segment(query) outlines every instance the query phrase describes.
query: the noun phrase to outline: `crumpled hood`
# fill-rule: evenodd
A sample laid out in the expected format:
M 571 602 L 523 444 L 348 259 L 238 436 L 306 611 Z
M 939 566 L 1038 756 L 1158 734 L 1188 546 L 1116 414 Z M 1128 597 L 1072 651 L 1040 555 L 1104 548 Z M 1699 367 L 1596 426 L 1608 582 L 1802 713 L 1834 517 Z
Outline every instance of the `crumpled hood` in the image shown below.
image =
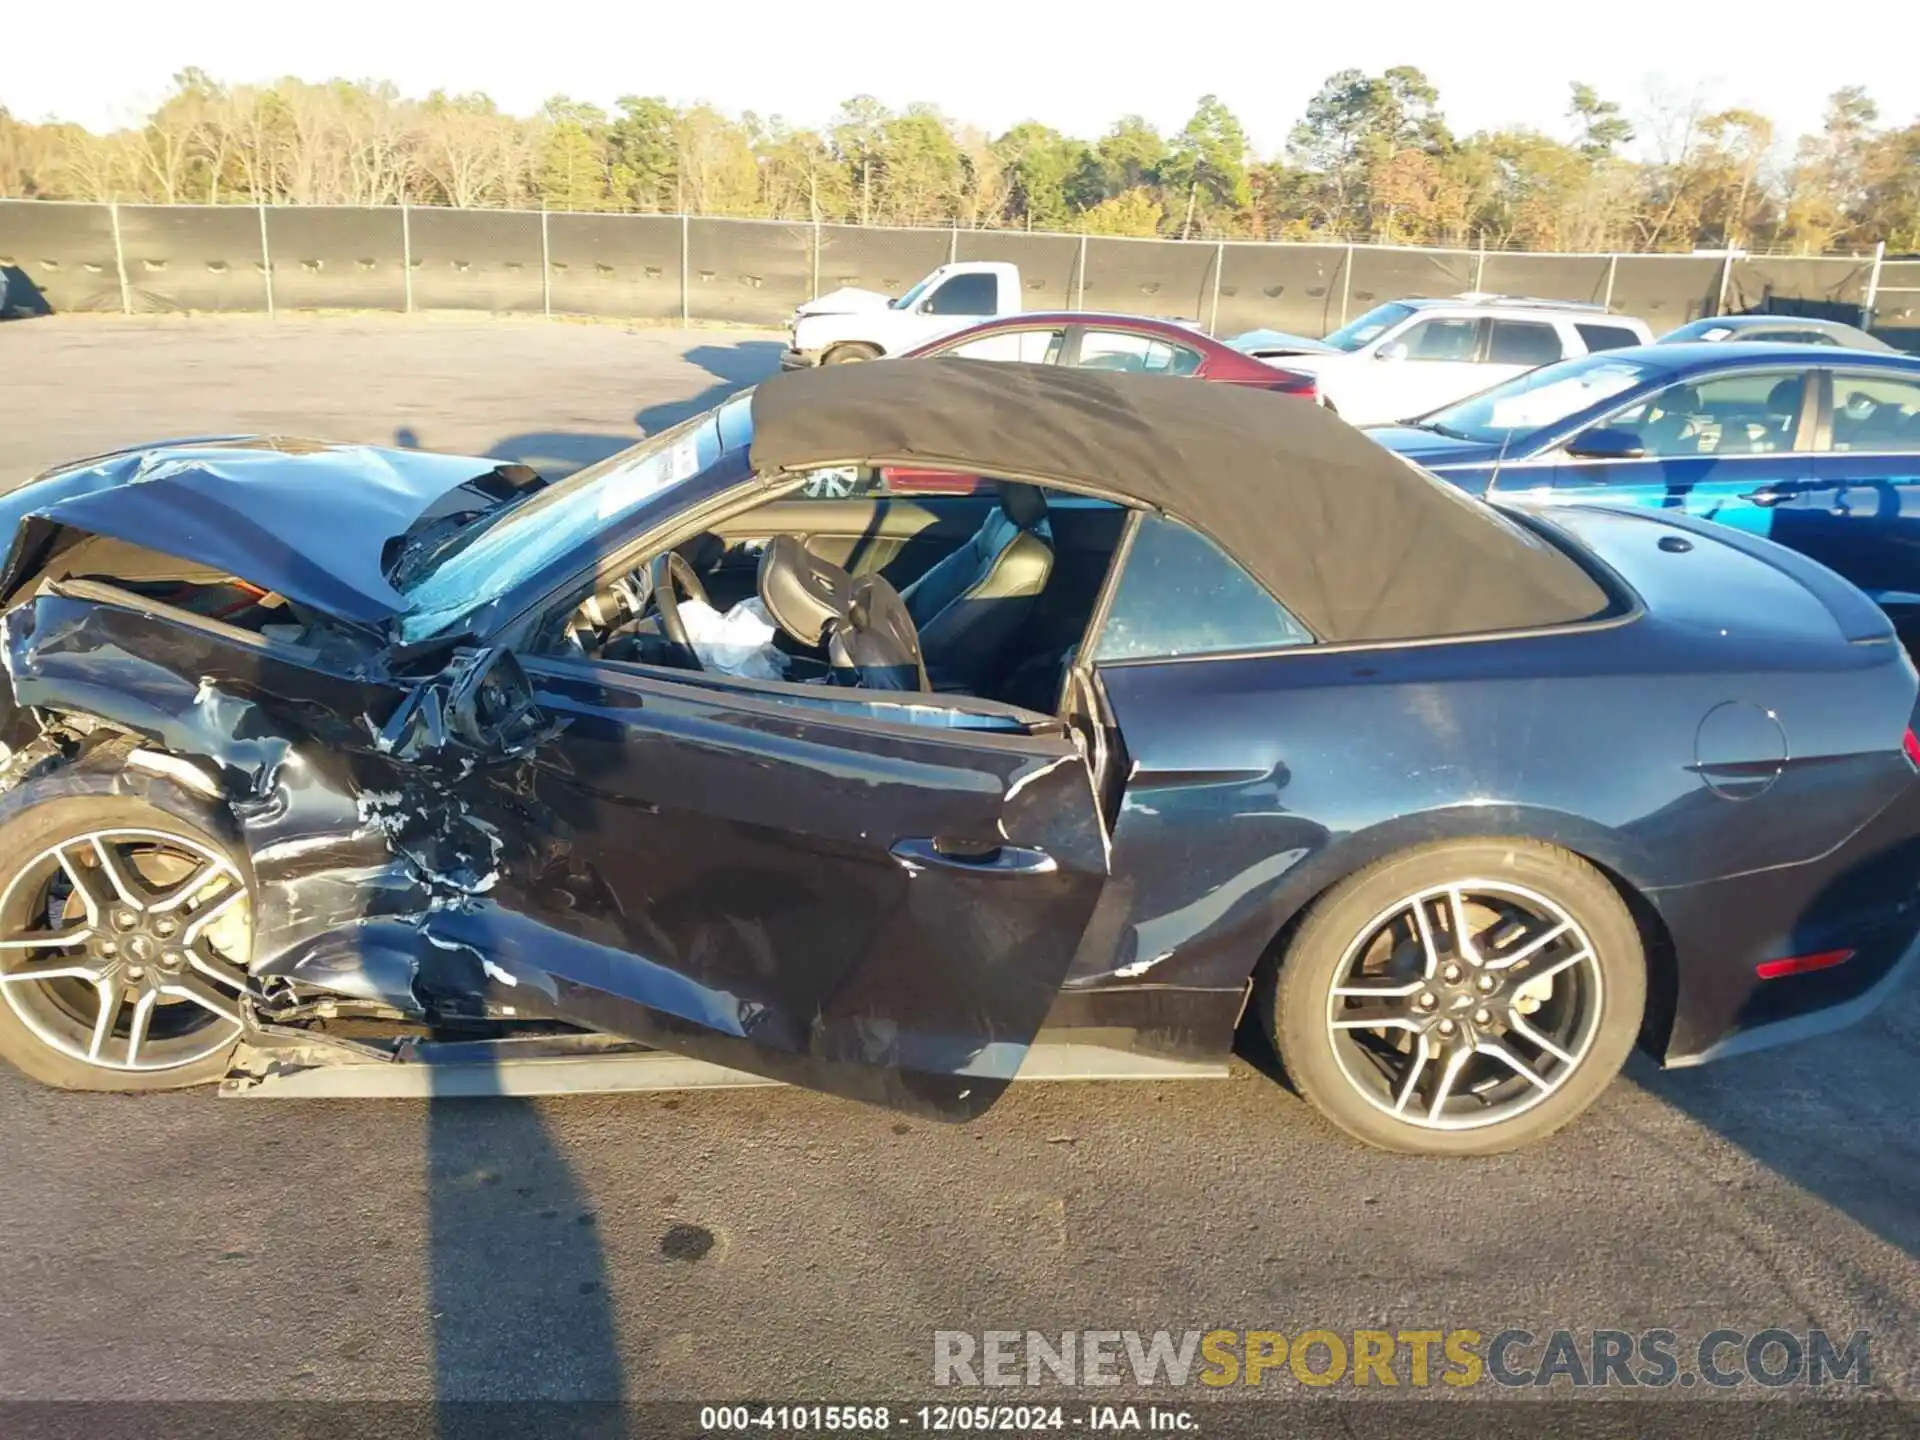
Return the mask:
M 477 479 L 497 474 L 504 488 L 525 488 L 542 482 L 527 468 L 489 459 L 277 437 L 234 437 L 176 442 L 124 450 L 51 470 L 0 497 L 0 532 L 9 547 L 0 593 L 6 593 L 29 573 L 57 526 L 107 536 L 215 568 L 339 619 L 377 626 L 406 611 L 408 602 L 385 578 L 382 553 L 443 497 Z
M 1267 329 L 1257 329 L 1228 339 L 1225 343 L 1237 351 L 1260 358 L 1279 355 L 1341 354 L 1336 348 L 1318 340 L 1290 333 Z
M 842 287 L 803 303 L 794 312 L 796 317 L 824 314 L 855 313 L 886 308 L 890 302 L 889 297 L 882 293 L 855 287 Z

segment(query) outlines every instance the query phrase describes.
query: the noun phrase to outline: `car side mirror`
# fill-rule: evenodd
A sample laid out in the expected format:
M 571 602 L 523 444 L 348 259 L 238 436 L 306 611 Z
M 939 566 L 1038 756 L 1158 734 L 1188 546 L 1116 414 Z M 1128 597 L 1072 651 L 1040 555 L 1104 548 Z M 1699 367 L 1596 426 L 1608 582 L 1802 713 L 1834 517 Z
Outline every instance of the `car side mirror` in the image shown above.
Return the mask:
M 1401 361 L 1406 359 L 1410 353 L 1408 347 L 1404 342 L 1396 341 L 1391 341 L 1380 346 L 1374 353 L 1374 359 L 1382 361 Z
M 1567 447 L 1567 454 L 1578 458 L 1608 460 L 1626 460 L 1642 458 L 1646 453 L 1644 442 L 1638 434 L 1630 430 L 1614 427 L 1597 427 L 1575 438 Z

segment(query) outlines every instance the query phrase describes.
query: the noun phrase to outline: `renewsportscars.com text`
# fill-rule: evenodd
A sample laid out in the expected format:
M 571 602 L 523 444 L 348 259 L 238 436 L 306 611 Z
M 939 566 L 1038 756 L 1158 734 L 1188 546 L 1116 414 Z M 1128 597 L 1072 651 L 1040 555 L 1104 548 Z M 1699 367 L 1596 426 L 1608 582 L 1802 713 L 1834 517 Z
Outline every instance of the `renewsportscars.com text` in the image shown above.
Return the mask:
M 1714 1330 L 1690 1339 L 1668 1329 L 1552 1331 L 1437 1329 L 1280 1331 L 1227 1329 L 1143 1332 L 1118 1330 L 934 1332 L 933 1382 L 940 1387 L 1087 1386 L 1185 1387 L 1335 1386 L 1397 1388 L 1501 1386 L 1511 1388 L 1863 1387 L 1872 1384 L 1869 1334 L 1861 1330 L 1839 1341 L 1823 1330 Z

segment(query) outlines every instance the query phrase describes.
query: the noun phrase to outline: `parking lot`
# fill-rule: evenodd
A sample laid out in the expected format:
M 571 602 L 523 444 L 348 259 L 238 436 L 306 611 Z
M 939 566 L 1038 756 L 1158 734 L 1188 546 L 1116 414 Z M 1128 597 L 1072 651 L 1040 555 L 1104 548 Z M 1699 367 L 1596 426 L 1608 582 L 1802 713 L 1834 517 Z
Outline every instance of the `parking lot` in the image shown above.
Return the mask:
M 1664 1076 L 1637 1062 L 1589 1116 L 1542 1146 L 1491 1161 L 1411 1160 L 1360 1149 L 1270 1079 L 1255 1039 L 1227 1082 L 1018 1087 L 980 1122 L 948 1128 L 785 1089 L 520 1101 L 316 1102 L 52 1094 L 0 1072 L 0 1398 L 855 1399 L 929 1394 L 935 1330 L 1413 1329 L 1870 1331 L 1874 1390 L 1920 1400 L 1920 1139 L 1911 1108 L 1920 1061 L 1920 994 L 1911 987 L 1861 1028 L 1797 1047 Z M 781 342 L 771 334 L 420 318 L 155 320 L 77 317 L 0 327 L 0 475 L 10 485 L 54 461 L 166 436 L 272 432 L 466 451 L 563 471 L 591 462 L 774 371 Z

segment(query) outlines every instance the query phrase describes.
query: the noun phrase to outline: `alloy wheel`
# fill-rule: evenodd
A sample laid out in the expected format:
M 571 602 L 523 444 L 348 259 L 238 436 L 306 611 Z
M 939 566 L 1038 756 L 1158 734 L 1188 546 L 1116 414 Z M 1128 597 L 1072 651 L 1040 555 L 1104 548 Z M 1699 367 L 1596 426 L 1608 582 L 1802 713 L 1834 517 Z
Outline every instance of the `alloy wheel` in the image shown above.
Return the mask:
M 16 868 L 0 900 L 0 994 L 17 1017 L 44 1043 L 75 1061 L 115 1071 L 170 1070 L 205 1059 L 233 1044 L 243 1030 L 244 961 L 251 940 L 247 885 L 230 860 L 201 840 L 159 830 L 115 828 L 90 831 L 58 841 Z
M 1593 1043 L 1601 1018 L 1602 974 L 1590 937 L 1566 909 L 1546 895 L 1508 882 L 1470 879 L 1424 888 L 1381 911 L 1359 933 L 1341 958 L 1328 998 L 1327 1027 L 1339 1069 L 1369 1105 L 1407 1124 L 1434 1130 L 1470 1130 L 1507 1121 L 1543 1103 L 1575 1074 Z

